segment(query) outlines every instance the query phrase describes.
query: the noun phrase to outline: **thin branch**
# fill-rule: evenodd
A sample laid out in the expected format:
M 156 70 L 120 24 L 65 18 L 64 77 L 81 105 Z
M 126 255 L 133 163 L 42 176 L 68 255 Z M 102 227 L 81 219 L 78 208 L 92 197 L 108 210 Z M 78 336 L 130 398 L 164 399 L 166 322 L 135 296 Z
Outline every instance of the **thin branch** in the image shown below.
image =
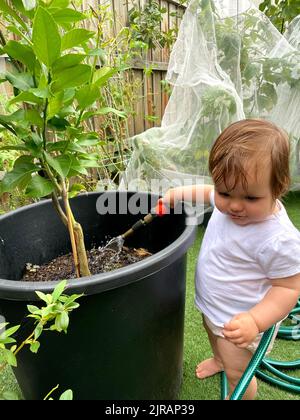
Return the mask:
M 68 226 L 68 221 L 67 217 L 62 208 L 60 204 L 57 196 L 56 193 L 53 192 L 51 195 L 52 200 L 54 207 L 65 226 Z
M 55 186 L 60 195 L 62 191 L 62 188 L 57 181 L 50 168 L 46 161 L 47 160 L 41 159 L 42 161 L 42 165 L 44 168 L 48 176 L 51 181 Z
M 72 251 L 73 255 L 76 274 L 78 278 L 81 277 L 80 272 L 80 265 L 79 263 L 77 250 L 75 237 L 74 232 L 74 228 L 72 211 L 71 211 L 68 199 L 68 194 L 67 189 L 65 183 L 65 182 L 61 177 L 62 190 L 62 194 L 66 215 L 67 219 L 67 223 L 70 236 Z

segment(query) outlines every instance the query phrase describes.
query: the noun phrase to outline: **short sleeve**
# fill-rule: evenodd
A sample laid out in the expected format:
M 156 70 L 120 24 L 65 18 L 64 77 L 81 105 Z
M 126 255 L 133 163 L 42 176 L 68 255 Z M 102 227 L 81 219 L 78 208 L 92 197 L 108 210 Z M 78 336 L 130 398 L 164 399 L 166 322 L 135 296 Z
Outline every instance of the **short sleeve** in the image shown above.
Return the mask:
M 300 273 L 300 233 L 291 231 L 289 232 L 283 232 L 279 235 L 277 235 L 269 240 L 260 249 L 257 255 L 257 260 L 267 278 L 272 279 L 289 277 Z
M 210 203 L 212 207 L 215 207 L 215 202 L 214 195 L 215 197 L 215 192 L 214 188 L 210 191 L 209 195 Z

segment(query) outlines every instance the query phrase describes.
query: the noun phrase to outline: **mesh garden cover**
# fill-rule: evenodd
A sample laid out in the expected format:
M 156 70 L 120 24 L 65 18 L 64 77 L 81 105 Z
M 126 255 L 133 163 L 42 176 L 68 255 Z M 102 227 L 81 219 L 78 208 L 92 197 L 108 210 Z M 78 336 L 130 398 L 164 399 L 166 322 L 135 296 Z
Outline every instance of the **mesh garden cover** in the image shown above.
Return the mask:
M 164 180 L 165 189 L 178 184 L 178 180 L 183 179 L 209 183 L 208 162 L 209 152 L 214 141 L 222 130 L 232 122 L 246 118 L 265 118 L 273 121 L 289 133 L 292 146 L 291 164 L 292 176 L 292 188 L 300 188 L 299 146 L 300 132 L 300 17 L 296 17 L 283 37 L 262 12 L 248 0 L 191 0 L 182 21 L 178 37 L 172 52 L 168 68 L 167 79 L 173 87 L 172 93 L 163 118 L 161 127 L 152 128 L 132 138 L 133 154 L 123 179 L 122 188 L 158 192 L 154 180 Z

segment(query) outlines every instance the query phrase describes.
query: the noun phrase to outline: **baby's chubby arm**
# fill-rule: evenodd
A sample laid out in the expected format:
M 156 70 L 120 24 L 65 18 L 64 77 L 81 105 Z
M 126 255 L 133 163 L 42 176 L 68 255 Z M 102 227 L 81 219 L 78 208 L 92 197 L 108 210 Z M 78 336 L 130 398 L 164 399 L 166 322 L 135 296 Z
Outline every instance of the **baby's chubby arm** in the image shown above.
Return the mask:
M 279 321 L 286 317 L 296 304 L 300 294 L 300 274 L 299 274 L 285 278 L 272 280 L 272 286 L 262 301 L 255 306 L 248 312 L 239 314 L 232 318 L 224 327 L 223 333 L 226 339 L 227 339 L 241 348 L 244 348 L 251 344 L 256 337 L 258 333 L 263 332 Z
M 194 185 L 178 187 L 172 188 L 167 191 L 161 200 L 166 204 L 173 208 L 179 201 L 183 201 L 196 203 L 197 202 L 201 202 L 205 204 L 210 204 L 210 192 L 214 189 L 213 185 L 203 184 L 205 185 Z

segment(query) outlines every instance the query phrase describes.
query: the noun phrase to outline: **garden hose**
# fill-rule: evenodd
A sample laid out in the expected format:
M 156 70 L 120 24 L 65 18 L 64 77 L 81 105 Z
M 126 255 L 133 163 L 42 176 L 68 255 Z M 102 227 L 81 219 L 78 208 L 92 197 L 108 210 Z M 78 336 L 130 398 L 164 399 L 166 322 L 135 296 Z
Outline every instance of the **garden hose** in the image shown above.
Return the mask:
M 300 379 L 284 373 L 277 368 L 286 369 L 293 369 L 300 368 L 300 359 L 292 361 L 282 361 L 266 358 L 262 362 L 263 371 L 260 369 L 257 370 L 257 376 L 261 379 L 267 382 L 275 385 L 287 391 L 300 394 Z M 291 311 L 288 317 L 293 323 L 293 325 L 280 327 L 278 334 L 278 338 L 295 341 L 300 340 L 300 300 L 298 300 L 296 307 Z
M 123 240 L 132 235 L 138 230 L 142 227 L 146 226 L 150 223 L 157 217 L 161 217 L 168 213 L 168 210 L 161 199 L 160 199 L 157 204 L 155 208 L 151 210 L 151 212 L 144 217 L 144 218 L 137 221 L 131 228 L 121 235 L 120 235 Z
M 277 386 L 289 392 L 291 392 L 300 393 L 300 386 L 294 385 L 290 383 L 282 381 L 276 378 L 271 376 L 264 372 L 262 372 L 259 368 L 256 373 L 258 378 L 259 378 L 269 383 Z
M 275 330 L 275 326 L 264 333 L 260 343 L 256 351 L 243 375 L 231 396 L 229 400 L 241 400 L 251 380 L 255 374 L 261 379 L 271 384 L 273 384 L 287 391 L 298 393 L 300 394 L 300 379 L 286 374 L 280 371 L 278 368 L 285 369 L 291 369 L 300 368 L 300 359 L 292 361 L 280 361 L 273 359 L 264 357 Z M 300 339 L 300 300 L 298 300 L 296 307 L 291 311 L 288 317 L 295 324 L 290 326 L 282 326 L 279 330 L 278 337 L 283 339 L 296 341 Z M 228 385 L 226 376 L 224 372 L 222 372 L 221 379 L 221 398 L 225 399 L 228 394 Z M 264 368 L 266 371 L 261 371 L 260 366 Z M 274 376 L 267 374 L 270 373 Z
M 240 380 L 229 399 L 232 400 L 241 400 L 248 387 L 258 368 L 261 363 L 264 356 L 268 348 L 273 336 L 275 330 L 275 326 L 273 326 L 264 333 L 258 347 L 251 360 L 243 375 Z M 229 385 L 224 385 L 227 380 L 226 375 L 223 371 L 221 377 L 222 379 L 221 384 L 221 388 L 222 400 L 228 395 L 226 388 Z M 226 391 L 226 396 L 224 394 Z
M 300 315 L 299 317 L 300 311 L 300 302 L 298 299 L 298 302 L 296 306 L 290 313 L 288 317 L 292 322 L 294 324 L 290 326 L 281 326 L 278 333 L 278 338 L 282 338 L 288 340 L 299 340 L 300 338 Z
M 278 361 L 274 359 L 264 358 L 265 361 L 273 366 L 281 367 L 284 369 L 293 369 L 300 368 L 300 358 L 299 360 L 291 361 Z
M 295 378 L 288 375 L 280 371 L 273 366 L 269 363 L 264 360 L 262 362 L 262 366 L 266 368 L 271 373 L 272 373 L 282 379 L 288 381 L 297 385 L 300 385 L 300 378 Z
M 225 400 L 229 393 L 229 389 L 228 382 L 226 375 L 224 371 L 222 371 L 221 374 L 221 399 L 224 400 Z

